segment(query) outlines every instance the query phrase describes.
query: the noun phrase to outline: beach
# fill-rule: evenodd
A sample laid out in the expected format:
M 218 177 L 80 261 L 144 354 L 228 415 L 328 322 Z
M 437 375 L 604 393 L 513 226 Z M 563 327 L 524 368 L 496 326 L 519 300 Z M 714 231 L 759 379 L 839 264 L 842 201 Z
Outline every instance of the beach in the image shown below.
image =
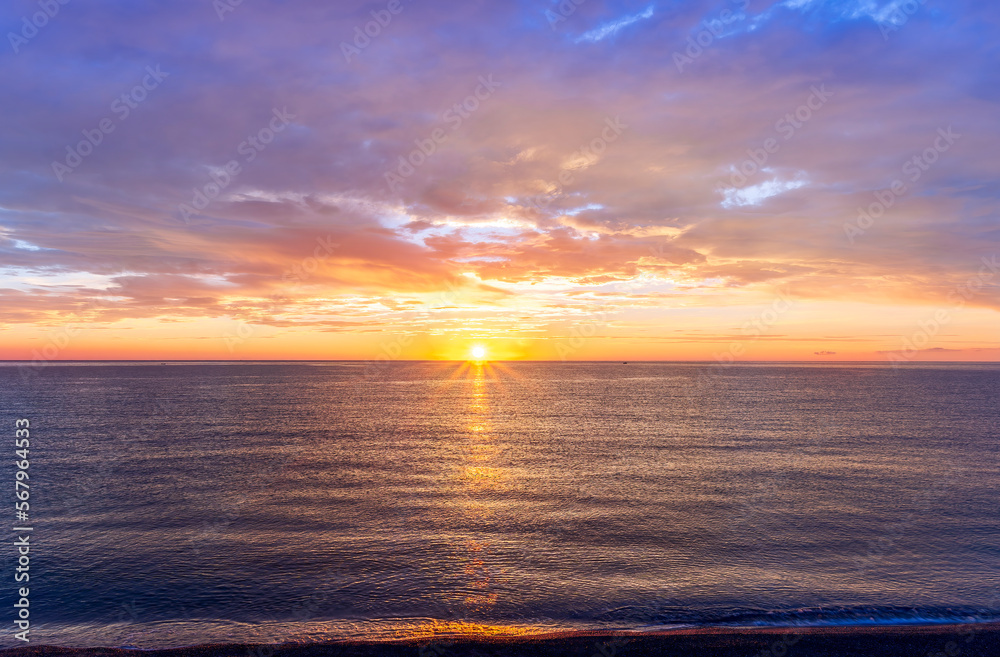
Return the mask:
M 59 656 L 143 655 L 151 657 L 222 657 L 251 655 L 265 657 L 310 657 L 322 655 L 361 657 L 398 657 L 413 655 L 424 657 L 459 657 L 481 655 L 564 657 L 609 657 L 633 655 L 702 656 L 806 657 L 959 657 L 1000 656 L 1000 623 L 954 625 L 785 628 L 712 628 L 682 629 L 641 633 L 624 631 L 559 633 L 517 638 L 465 637 L 445 637 L 432 641 L 426 639 L 376 642 L 361 641 L 274 645 L 240 644 L 205 645 L 152 651 L 106 648 L 61 648 L 40 646 L 1 650 L 0 655 L 14 657 L 34 655 Z

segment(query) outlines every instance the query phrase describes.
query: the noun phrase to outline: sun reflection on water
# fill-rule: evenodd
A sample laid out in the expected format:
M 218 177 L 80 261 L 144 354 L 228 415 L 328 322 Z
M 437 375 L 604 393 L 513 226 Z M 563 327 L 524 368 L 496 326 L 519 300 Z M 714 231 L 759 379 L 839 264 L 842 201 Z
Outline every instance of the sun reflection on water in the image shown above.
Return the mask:
M 470 526 L 489 522 L 496 512 L 494 501 L 497 494 L 506 490 L 509 472 L 502 464 L 503 449 L 499 444 L 494 422 L 495 402 L 491 394 L 498 382 L 498 368 L 493 364 L 481 360 L 461 364 L 452 379 L 464 379 L 469 391 L 465 417 L 460 427 L 461 442 L 458 449 L 462 459 L 455 473 L 454 484 L 458 486 L 464 500 L 461 511 Z M 498 602 L 498 582 L 505 574 L 492 551 L 492 544 L 478 533 L 468 531 L 463 542 L 455 546 L 464 585 L 450 595 L 467 616 L 483 615 L 489 612 Z M 449 632 L 466 627 L 475 629 L 471 631 L 491 633 L 490 626 L 471 625 L 449 628 Z

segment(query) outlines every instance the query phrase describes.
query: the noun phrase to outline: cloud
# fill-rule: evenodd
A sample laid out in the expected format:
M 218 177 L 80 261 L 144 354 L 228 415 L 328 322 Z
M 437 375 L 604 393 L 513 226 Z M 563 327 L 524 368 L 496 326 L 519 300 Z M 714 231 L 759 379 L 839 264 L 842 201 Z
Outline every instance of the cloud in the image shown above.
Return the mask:
M 726 189 L 723 192 L 725 198 L 722 202 L 722 207 L 731 208 L 760 205 L 764 200 L 778 195 L 784 192 L 800 188 L 808 183 L 804 180 L 795 180 L 781 181 L 777 179 L 772 179 L 749 187 Z
M 612 22 L 605 5 L 583 4 L 571 20 L 595 28 L 564 40 L 519 3 L 413 3 L 348 63 L 340 50 L 371 17 L 368 3 L 275 2 L 243 3 L 221 23 L 208 3 L 149 4 L 123 14 L 114 3 L 94 3 L 60 15 L 0 70 L 5 99 L 0 115 L 9 137 L 0 153 L 0 284 L 6 325 L 59 322 L 102 300 L 87 317 L 104 322 L 159 318 L 259 317 L 262 321 L 327 323 L 338 330 L 370 319 L 376 327 L 438 305 L 508 307 L 516 302 L 564 318 L 584 311 L 565 305 L 575 291 L 626 282 L 634 288 L 616 298 L 620 308 L 648 313 L 651 324 L 675 308 L 719 305 L 705 326 L 727 323 L 730 306 L 779 284 L 820 303 L 941 304 L 1000 248 L 996 74 L 1000 54 L 983 46 L 1000 38 L 996 7 L 968 2 L 922 9 L 886 43 L 872 19 L 883 11 L 862 3 L 782 3 L 749 29 L 712 42 L 682 75 L 671 58 L 718 5 L 708 2 L 683 3 L 668 13 L 643 4 L 616 4 Z M 717 181 L 770 137 L 781 141 L 761 178 L 719 195 Z M 909 188 L 853 245 L 845 239 L 843 227 L 898 178 Z M 914 181 L 904 167 L 950 125 L 965 136 Z M 171 75 L 122 119 L 111 107 L 157 64 Z M 824 84 L 836 95 L 786 139 L 774 126 L 809 102 L 812 86 Z M 179 209 L 231 162 L 240 168 L 189 224 L 180 219 Z M 114 127 L 61 183 L 52 172 L 108 116 Z M 295 116 L 288 128 L 250 150 L 281 107 Z M 991 283 L 966 302 L 969 307 L 1000 309 L 999 290 Z M 397 188 L 385 181 L 414 152 L 412 171 Z M 501 83 L 487 99 L 475 96 L 482 75 Z
M 912 353 L 922 353 L 926 354 L 941 353 L 972 353 L 995 352 L 1000 351 L 1000 347 L 974 347 L 957 349 L 953 348 L 936 347 L 930 348 L 912 350 Z M 883 354 L 898 354 L 899 350 L 881 350 L 876 353 Z
M 654 14 L 654 6 L 650 5 L 643 11 L 633 15 L 625 16 L 603 24 L 598 27 L 583 34 L 577 40 L 577 42 L 584 41 L 596 42 L 601 41 L 615 35 L 624 28 L 637 22 L 651 18 Z

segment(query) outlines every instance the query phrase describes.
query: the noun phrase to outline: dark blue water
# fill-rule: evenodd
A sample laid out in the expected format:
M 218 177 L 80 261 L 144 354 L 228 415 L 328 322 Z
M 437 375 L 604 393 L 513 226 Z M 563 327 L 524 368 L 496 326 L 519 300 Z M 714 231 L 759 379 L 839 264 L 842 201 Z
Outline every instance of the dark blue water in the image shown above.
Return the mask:
M 919 367 L 577 363 L 433 363 L 197 364 L 55 364 L 27 374 L 15 365 L 0 366 L 0 424 L 12 453 L 15 417 L 31 419 L 32 644 L 170 646 L 221 640 L 306 640 L 353 636 L 410 636 L 436 632 L 505 632 L 618 627 L 645 628 L 691 624 L 834 624 L 932 622 L 997 618 L 1000 613 L 1000 448 L 1000 366 L 942 365 Z M 3 608 L 13 609 L 15 549 L 3 550 Z M 4 471 L 13 527 L 13 453 Z

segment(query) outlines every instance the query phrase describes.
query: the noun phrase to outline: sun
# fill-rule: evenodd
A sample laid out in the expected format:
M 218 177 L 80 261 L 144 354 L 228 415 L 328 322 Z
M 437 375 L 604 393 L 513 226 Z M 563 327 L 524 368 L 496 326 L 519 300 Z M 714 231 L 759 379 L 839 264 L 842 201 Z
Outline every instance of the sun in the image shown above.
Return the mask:
M 485 360 L 487 356 L 487 351 L 485 347 L 481 345 L 473 345 L 470 351 L 470 354 L 473 360 Z

